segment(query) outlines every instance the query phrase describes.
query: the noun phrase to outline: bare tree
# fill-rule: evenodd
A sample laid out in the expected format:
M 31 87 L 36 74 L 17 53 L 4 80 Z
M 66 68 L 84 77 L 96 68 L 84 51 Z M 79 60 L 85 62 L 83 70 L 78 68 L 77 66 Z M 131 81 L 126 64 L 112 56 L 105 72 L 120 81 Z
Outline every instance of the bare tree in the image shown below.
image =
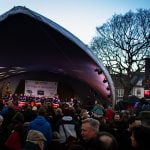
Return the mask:
M 97 28 L 97 36 L 94 37 L 92 41 L 90 46 L 92 50 L 93 53 L 107 66 L 111 67 L 111 71 L 115 74 L 119 75 L 119 79 L 123 86 L 125 90 L 124 92 L 124 96 L 126 99 L 135 83 L 132 79 L 138 73 L 143 70 L 145 66 L 144 62 L 145 58 L 150 57 L 150 9 L 146 10 L 140 9 L 135 13 L 131 11 L 128 12 L 124 15 L 115 15 L 107 22 L 101 26 Z M 126 79 L 124 79 L 124 76 L 126 76 Z

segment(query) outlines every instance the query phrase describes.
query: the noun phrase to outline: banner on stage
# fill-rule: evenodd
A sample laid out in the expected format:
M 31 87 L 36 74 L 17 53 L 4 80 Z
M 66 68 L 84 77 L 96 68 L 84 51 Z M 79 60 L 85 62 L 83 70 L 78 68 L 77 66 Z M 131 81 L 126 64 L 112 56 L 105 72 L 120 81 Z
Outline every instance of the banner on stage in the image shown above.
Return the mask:
M 44 96 L 45 97 L 53 98 L 57 93 L 57 82 L 40 81 L 31 80 L 25 80 L 25 95 L 29 96 L 42 97 Z

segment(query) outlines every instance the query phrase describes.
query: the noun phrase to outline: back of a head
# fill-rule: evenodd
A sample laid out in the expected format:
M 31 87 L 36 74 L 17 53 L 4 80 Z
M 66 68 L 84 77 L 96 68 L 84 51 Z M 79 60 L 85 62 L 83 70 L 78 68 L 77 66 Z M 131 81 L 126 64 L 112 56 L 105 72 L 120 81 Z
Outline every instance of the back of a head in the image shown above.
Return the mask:
M 58 115 L 62 115 L 62 109 L 60 108 L 58 108 L 55 110 L 55 114 Z
M 67 107 L 62 108 L 62 112 L 64 116 L 72 116 L 74 112 L 74 109 L 71 107 L 65 106 Z
M 13 116 L 12 121 L 22 122 L 23 124 L 24 120 L 24 115 L 20 112 L 18 112 Z
M 134 123 L 134 122 L 136 118 L 135 116 L 130 116 L 128 120 L 128 124 L 130 124 Z
M 60 136 L 59 132 L 55 131 L 52 133 L 52 139 L 59 139 L 60 137 Z
M 98 99 L 96 99 L 95 102 L 95 104 L 101 104 L 101 101 Z
M 46 110 L 44 107 L 40 107 L 38 110 L 38 114 L 42 116 L 45 116 L 47 111 Z
M 117 150 L 118 148 L 118 143 L 115 137 L 111 134 L 107 132 L 100 132 L 98 136 L 98 138 L 97 149 L 104 150 Z
M 86 119 L 90 117 L 89 112 L 88 113 L 87 109 L 82 109 L 80 115 L 82 119 Z

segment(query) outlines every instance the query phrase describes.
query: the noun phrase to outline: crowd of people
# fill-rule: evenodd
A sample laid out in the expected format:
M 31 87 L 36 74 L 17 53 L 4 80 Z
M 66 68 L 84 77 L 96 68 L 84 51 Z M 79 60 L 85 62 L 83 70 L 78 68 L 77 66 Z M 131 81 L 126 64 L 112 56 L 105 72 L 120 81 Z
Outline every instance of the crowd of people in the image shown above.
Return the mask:
M 69 150 L 135 150 L 148 150 L 150 147 L 150 111 L 142 111 L 137 114 L 133 111 L 116 111 L 108 105 L 108 107 L 104 107 L 100 100 L 96 98 L 94 105 L 91 106 L 91 109 L 87 108 L 76 101 L 67 102 L 60 102 L 58 107 L 53 107 L 52 103 L 42 103 L 40 106 L 26 105 L 22 107 L 16 107 L 17 104 L 16 99 L 10 99 L 5 103 L 1 98 L 0 109 L 0 149 L 3 150 Z

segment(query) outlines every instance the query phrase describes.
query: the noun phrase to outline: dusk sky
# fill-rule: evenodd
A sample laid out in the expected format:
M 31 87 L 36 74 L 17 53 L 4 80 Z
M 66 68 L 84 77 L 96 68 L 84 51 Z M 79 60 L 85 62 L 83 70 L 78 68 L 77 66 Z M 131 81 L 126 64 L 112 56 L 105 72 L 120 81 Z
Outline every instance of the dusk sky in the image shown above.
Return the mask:
M 135 12 L 137 8 L 142 8 L 149 9 L 150 7 L 150 0 L 0 0 L 0 15 L 4 13 L 9 10 L 15 6 L 24 6 L 48 18 L 57 23 L 69 31 L 77 37 L 87 45 L 96 34 L 96 27 L 101 25 L 107 21 L 109 19 L 115 14 L 123 14 L 131 10 Z

